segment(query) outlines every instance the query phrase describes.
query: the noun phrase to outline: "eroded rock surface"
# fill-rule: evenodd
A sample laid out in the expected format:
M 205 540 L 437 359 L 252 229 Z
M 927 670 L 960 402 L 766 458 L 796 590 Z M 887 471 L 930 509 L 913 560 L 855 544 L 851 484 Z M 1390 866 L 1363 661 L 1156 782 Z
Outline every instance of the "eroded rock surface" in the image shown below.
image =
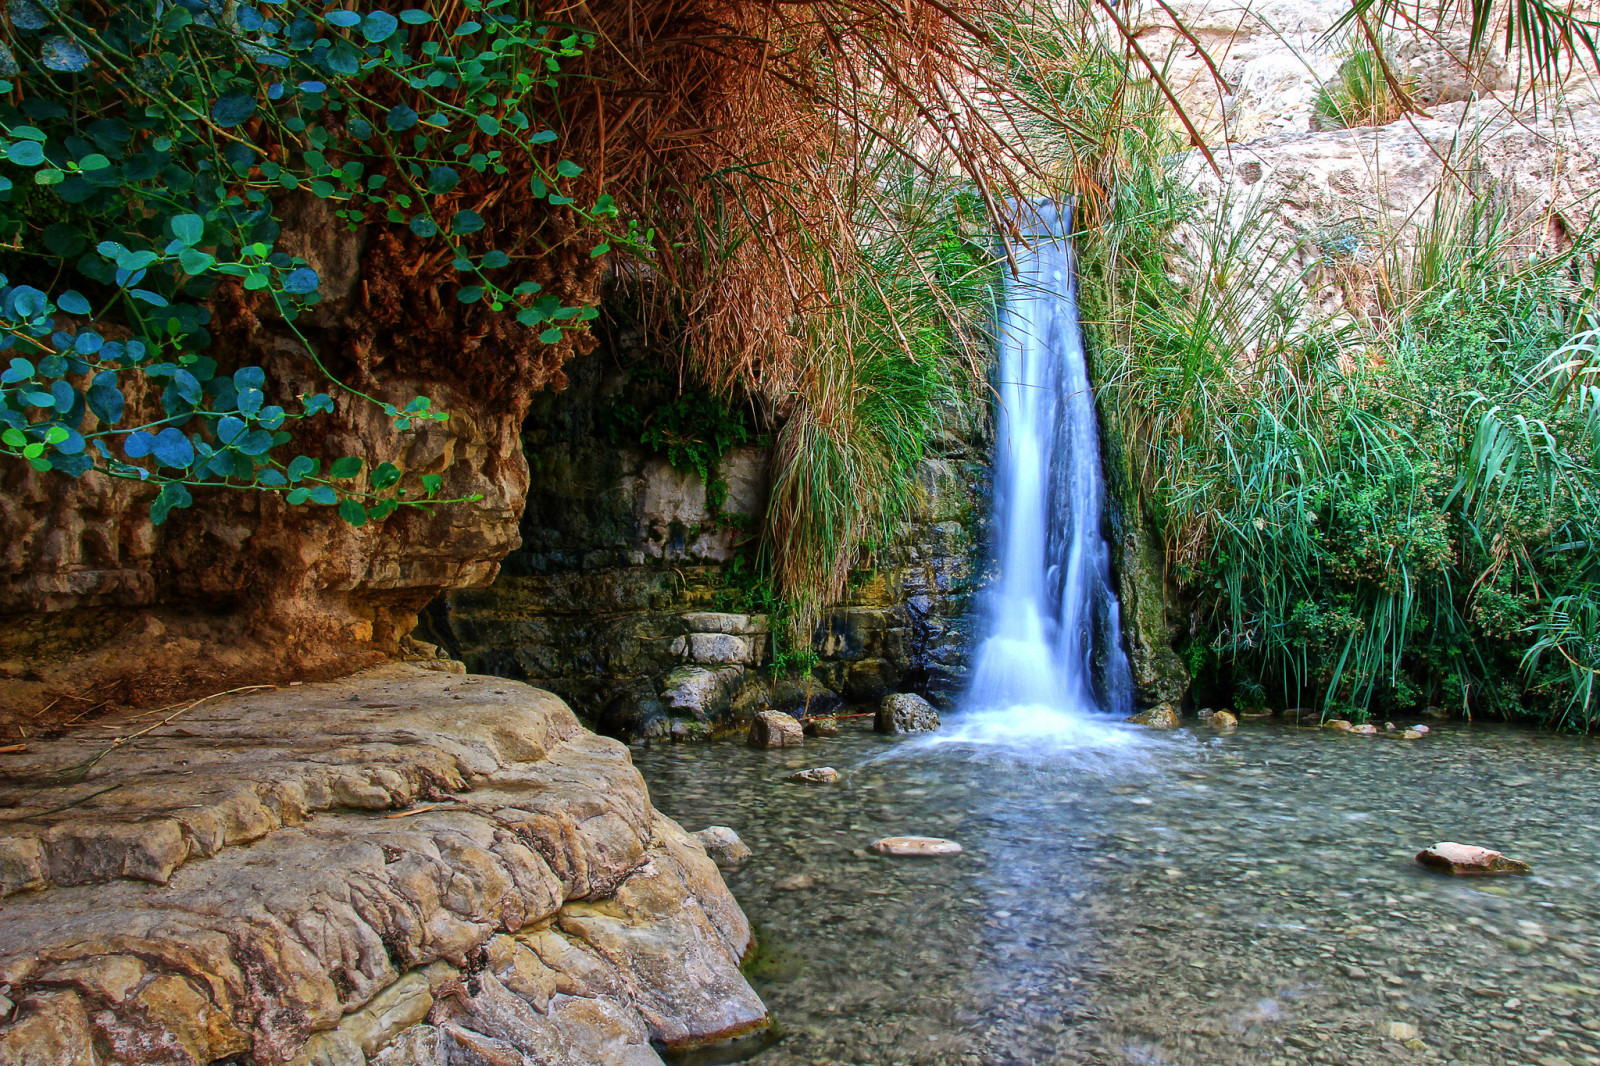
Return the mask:
M 884 697 L 877 711 L 874 724 L 877 733 L 898 734 L 937 730 L 940 726 L 940 720 L 936 709 L 925 698 L 913 693 L 896 693 Z
M 1451 842 L 1441 842 L 1419 852 L 1416 857 L 1419 864 L 1434 870 L 1459 875 L 1525 874 L 1532 871 L 1528 863 L 1508 857 L 1497 851 L 1482 847 Z
M 218 1061 L 306 1064 L 521 1062 L 643 1065 L 660 1062 L 651 1045 L 688 1046 L 761 1028 L 766 1010 L 738 972 L 750 929 L 701 844 L 655 810 L 623 746 L 584 731 L 559 698 L 515 682 L 394 665 L 341 681 L 252 693 L 205 703 L 170 719 L 137 719 L 38 747 L 8 763 L 0 802 L 22 817 L 0 824 L 0 976 L 17 1008 L 0 1026 L 0 1063 L 166 1065 Z M 52 772 L 93 762 L 81 781 L 66 785 Z

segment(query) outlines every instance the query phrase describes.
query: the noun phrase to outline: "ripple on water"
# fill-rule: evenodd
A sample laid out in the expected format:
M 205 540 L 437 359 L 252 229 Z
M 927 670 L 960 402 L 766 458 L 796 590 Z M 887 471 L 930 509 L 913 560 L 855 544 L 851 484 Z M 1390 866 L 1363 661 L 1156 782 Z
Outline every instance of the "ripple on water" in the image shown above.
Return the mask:
M 1059 721 L 1036 708 L 1010 719 L 956 715 L 940 734 L 886 739 L 859 728 L 794 749 L 758 751 L 737 744 L 658 746 L 634 752 L 657 806 L 689 827 L 733 825 L 756 854 L 728 883 L 764 934 L 766 958 L 751 977 L 783 1027 L 783 1039 L 755 1059 L 762 1066 L 835 1066 L 1161 1063 L 1173 1066 L 1553 1062 L 1600 1065 L 1600 886 L 1591 849 L 1600 811 L 1595 742 L 1501 728 L 1442 727 L 1423 741 L 1357 738 L 1277 725 L 1247 725 L 1225 738 L 1194 730 L 1160 736 L 1105 722 Z M 1421 872 L 1411 855 L 1442 838 L 1486 843 L 1535 864 L 1532 877 L 1486 881 L 1451 880 Z M 948 836 L 965 846 L 963 855 L 934 860 L 881 857 L 866 846 L 888 835 Z M 841 783 L 822 787 L 785 782 L 785 774 L 825 762 L 842 772 Z

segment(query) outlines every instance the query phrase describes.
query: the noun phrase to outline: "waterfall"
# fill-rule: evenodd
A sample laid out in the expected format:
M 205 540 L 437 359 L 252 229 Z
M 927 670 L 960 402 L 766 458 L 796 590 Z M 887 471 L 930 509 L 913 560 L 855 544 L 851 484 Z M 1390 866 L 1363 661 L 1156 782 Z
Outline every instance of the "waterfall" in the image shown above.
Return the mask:
M 1029 711 L 1042 712 L 1050 720 L 1131 713 L 1131 677 L 1121 633 L 1120 606 L 1111 581 L 1110 547 L 1103 531 L 1105 490 L 1096 413 L 1080 330 L 1068 221 L 1054 206 L 1039 207 L 1029 247 L 1017 249 L 1018 276 L 1008 277 L 1001 319 L 995 476 L 994 551 L 999 577 L 986 596 L 983 638 L 977 649 L 967 708 L 1000 713 L 1025 732 Z

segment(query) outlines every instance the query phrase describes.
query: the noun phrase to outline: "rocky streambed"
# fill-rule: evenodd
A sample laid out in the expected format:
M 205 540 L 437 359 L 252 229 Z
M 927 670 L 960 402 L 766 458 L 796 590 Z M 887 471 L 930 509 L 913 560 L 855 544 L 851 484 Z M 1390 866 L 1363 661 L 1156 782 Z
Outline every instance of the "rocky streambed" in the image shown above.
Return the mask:
M 392 665 L 336 682 L 237 693 L 131 718 L 102 721 L 66 740 L 29 745 L 0 764 L 0 1061 L 8 1066 L 197 1066 L 208 1063 L 372 1066 L 648 1066 L 662 1051 L 695 1047 L 763 1029 L 767 1012 L 738 969 L 751 941 L 749 926 L 699 842 L 655 810 L 623 744 L 588 733 L 559 698 L 516 682 Z
M 727 882 L 759 928 L 760 951 L 747 969 L 783 1037 L 754 1060 L 762 1066 L 1012 1066 L 1050 1064 L 1169 1066 L 1438 1063 L 1600 1065 L 1600 892 L 1592 846 L 1600 831 L 1600 745 L 1592 740 L 1495 727 L 1437 725 L 1425 739 L 1401 740 L 1250 721 L 1223 735 L 1192 723 L 1163 735 L 1133 726 L 979 720 L 950 715 L 940 733 L 886 738 L 846 720 L 839 737 L 764 751 L 739 744 L 655 746 L 634 754 L 658 807 L 686 823 L 734 826 L 754 854 Z M 1532 864 L 1532 874 L 1507 878 L 1452 878 L 1419 867 L 1416 851 L 1443 839 L 1487 844 Z M 938 858 L 897 858 L 872 851 L 873 840 L 909 834 L 953 839 L 963 851 Z M 834 785 L 789 781 L 791 773 L 826 764 L 841 773 Z

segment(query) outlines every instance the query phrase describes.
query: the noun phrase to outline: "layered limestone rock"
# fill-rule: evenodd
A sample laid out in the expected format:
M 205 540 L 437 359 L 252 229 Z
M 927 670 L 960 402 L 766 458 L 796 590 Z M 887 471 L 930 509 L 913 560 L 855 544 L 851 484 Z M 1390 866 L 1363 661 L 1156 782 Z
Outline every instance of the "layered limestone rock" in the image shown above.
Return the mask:
M 243 693 L 145 718 L 123 719 L 6 758 L 0 801 L 9 811 L 0 831 L 0 982 L 14 1006 L 0 1021 L 0 1062 L 48 1065 L 267 1063 L 409 1066 L 512 1062 L 640 1065 L 660 1062 L 652 1046 L 686 1047 L 762 1028 L 766 1010 L 738 972 L 751 930 L 700 843 L 654 809 L 623 745 L 587 733 L 557 697 L 509 680 L 438 673 L 396 664 L 336 682 Z
M 298 325 L 325 364 L 346 368 L 346 377 L 380 400 L 402 406 L 423 395 L 450 419 L 399 430 L 377 405 L 341 391 L 318 370 L 304 341 L 271 316 L 232 309 L 213 324 L 218 344 L 208 352 L 224 366 L 255 364 L 266 370 L 271 401 L 295 408 L 294 397 L 327 392 L 336 409 L 306 421 L 285 449 L 328 458 L 360 457 L 370 469 L 390 461 L 406 472 L 399 486 L 417 498 L 425 474 L 441 478 L 441 498 L 465 501 L 425 511 L 408 507 L 358 528 L 337 517 L 332 507 L 289 506 L 279 494 L 196 490 L 194 505 L 154 528 L 148 518 L 154 487 L 92 474 L 75 479 L 10 462 L 0 465 L 0 728 L 19 722 L 36 734 L 40 708 L 83 710 L 102 701 L 148 704 L 250 683 L 336 676 L 399 654 L 419 610 L 445 588 L 489 584 L 505 554 L 515 547 L 529 476 L 518 433 L 529 390 L 542 379 L 518 375 L 496 358 L 486 360 L 466 337 L 426 358 L 374 343 L 363 258 L 370 249 L 319 201 L 309 197 L 304 209 L 290 212 L 280 247 L 307 257 L 322 279 L 325 299 Z M 149 421 L 158 398 L 131 389 L 125 425 Z M 369 488 L 365 472 L 350 484 L 357 492 Z

